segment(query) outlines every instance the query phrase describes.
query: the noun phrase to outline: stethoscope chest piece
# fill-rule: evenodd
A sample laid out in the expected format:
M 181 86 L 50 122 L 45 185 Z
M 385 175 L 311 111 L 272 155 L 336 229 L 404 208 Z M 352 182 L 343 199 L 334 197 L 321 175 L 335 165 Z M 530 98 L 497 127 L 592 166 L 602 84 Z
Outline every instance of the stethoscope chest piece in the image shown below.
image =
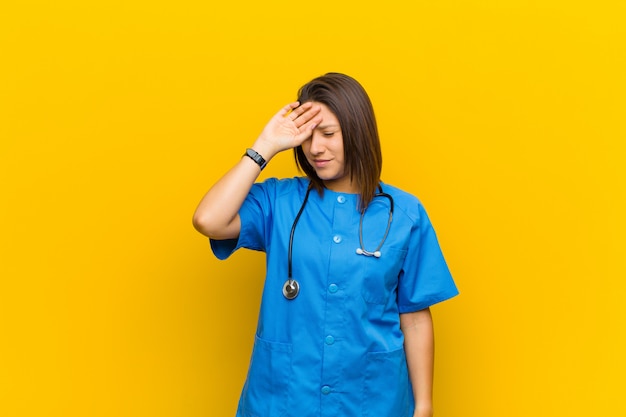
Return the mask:
M 282 293 L 283 292 L 284 297 L 289 300 L 296 298 L 299 293 L 299 285 L 297 281 L 291 278 L 284 282 Z

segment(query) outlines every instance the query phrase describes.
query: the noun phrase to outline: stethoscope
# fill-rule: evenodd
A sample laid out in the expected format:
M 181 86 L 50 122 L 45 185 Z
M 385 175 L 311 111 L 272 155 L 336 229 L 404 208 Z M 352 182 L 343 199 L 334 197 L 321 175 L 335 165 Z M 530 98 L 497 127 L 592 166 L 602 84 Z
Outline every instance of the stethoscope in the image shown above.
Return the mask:
M 299 282 L 292 277 L 292 253 L 294 236 L 297 224 L 307 203 L 312 186 L 309 186 L 306 193 L 301 207 L 298 212 L 291 228 L 288 251 L 288 278 L 284 283 L 282 291 L 285 298 L 289 300 L 296 298 L 300 290 Z M 366 210 L 361 211 L 359 226 L 359 240 L 360 246 L 356 250 L 356 254 L 371 257 L 380 258 L 382 254 L 380 250 L 387 238 L 392 221 L 394 208 L 394 200 L 388 193 L 384 193 L 380 185 L 378 186 L 379 192 L 374 195 L 374 198 L 379 197 L 384 197 L 388 199 L 390 203 L 388 221 L 384 235 L 378 246 L 372 251 L 364 250 L 363 237 L 363 220 Z

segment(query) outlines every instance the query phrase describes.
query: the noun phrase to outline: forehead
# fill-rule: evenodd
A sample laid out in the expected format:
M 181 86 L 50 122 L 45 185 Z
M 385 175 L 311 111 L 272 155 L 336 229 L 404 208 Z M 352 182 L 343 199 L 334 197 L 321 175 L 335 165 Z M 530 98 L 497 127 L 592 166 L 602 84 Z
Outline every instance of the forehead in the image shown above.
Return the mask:
M 318 102 L 313 102 L 314 105 L 319 105 L 321 108 L 320 114 L 323 119 L 319 126 L 321 128 L 333 126 L 339 126 L 339 122 L 336 116 L 325 104 Z

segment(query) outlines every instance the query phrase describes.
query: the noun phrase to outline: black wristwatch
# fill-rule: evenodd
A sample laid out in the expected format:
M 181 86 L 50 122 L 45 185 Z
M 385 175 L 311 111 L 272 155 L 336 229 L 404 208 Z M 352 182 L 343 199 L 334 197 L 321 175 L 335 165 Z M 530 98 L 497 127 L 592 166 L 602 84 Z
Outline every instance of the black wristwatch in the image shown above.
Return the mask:
M 267 161 L 258 153 L 254 150 L 250 148 L 247 148 L 245 153 L 244 156 L 248 156 L 249 157 L 255 162 L 259 165 L 260 169 L 263 170 L 267 164 Z

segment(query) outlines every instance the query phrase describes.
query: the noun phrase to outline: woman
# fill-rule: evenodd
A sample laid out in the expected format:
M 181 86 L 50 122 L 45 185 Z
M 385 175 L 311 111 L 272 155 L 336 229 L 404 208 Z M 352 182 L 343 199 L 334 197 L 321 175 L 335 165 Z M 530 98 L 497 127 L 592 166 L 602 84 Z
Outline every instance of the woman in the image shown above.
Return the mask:
M 432 415 L 433 327 L 429 307 L 458 294 L 424 208 L 415 197 L 381 181 L 382 156 L 373 110 L 367 93 L 357 81 L 343 74 L 327 73 L 300 88 L 298 101 L 285 106 L 271 119 L 243 158 L 208 191 L 196 210 L 193 222 L 197 230 L 210 238 L 212 250 L 222 260 L 241 247 L 266 252 L 266 276 L 258 326 L 248 376 L 240 398 L 237 417 L 312 416 L 424 417 Z M 254 183 L 260 172 L 275 154 L 294 148 L 296 163 L 307 176 Z

